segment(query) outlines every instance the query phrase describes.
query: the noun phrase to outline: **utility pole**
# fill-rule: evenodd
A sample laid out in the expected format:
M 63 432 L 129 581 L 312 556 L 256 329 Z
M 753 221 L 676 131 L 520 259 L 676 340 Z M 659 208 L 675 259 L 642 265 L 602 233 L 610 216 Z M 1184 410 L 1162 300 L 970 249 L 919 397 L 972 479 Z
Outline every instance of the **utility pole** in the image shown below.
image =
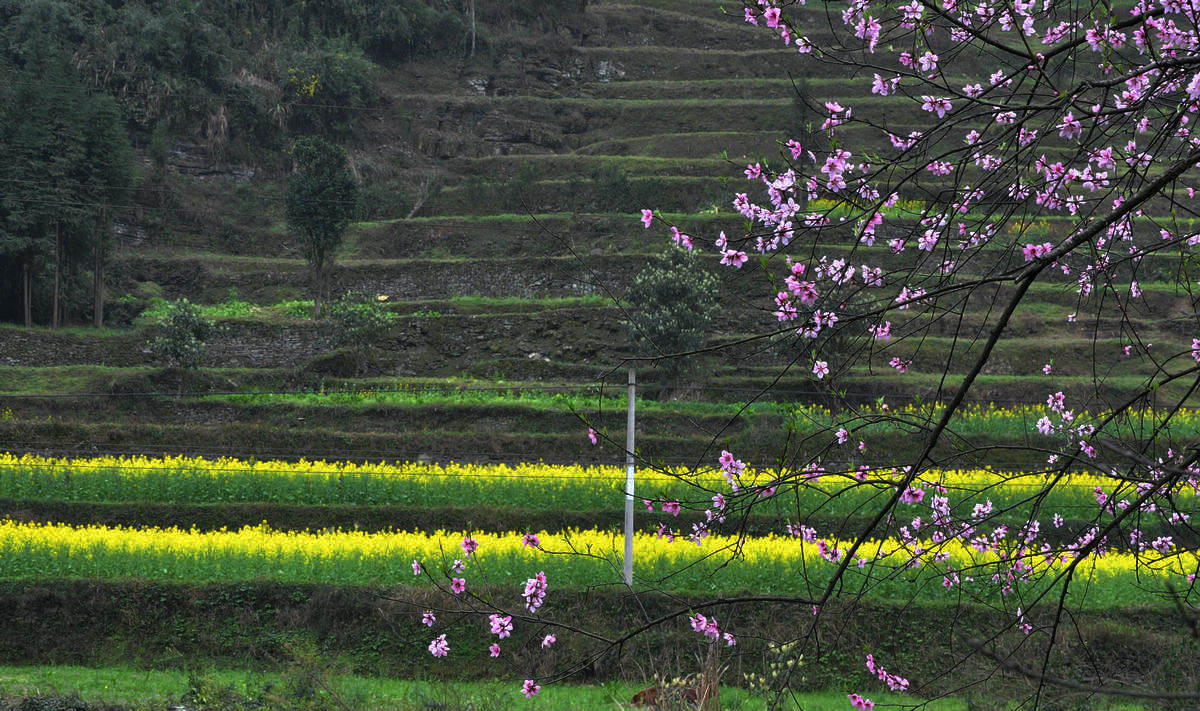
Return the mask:
M 635 445 L 635 390 L 636 386 L 635 369 L 631 364 L 628 372 L 626 460 L 625 513 L 624 525 L 625 541 L 625 547 L 623 565 L 623 578 L 626 585 L 633 586 L 633 567 L 634 501 L 635 481 L 634 477 L 635 467 L 634 449 Z

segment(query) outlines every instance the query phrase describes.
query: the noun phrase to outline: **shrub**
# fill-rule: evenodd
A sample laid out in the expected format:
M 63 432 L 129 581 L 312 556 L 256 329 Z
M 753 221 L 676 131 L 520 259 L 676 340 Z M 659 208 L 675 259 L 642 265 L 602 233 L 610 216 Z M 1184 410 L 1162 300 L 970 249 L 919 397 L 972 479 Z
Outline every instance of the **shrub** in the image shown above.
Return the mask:
M 357 373 L 361 373 L 374 345 L 384 336 L 398 317 L 384 306 L 387 297 L 367 295 L 361 292 L 348 292 L 330 304 L 327 324 L 330 339 L 334 346 L 347 348 L 354 359 Z
M 591 181 L 592 195 L 592 208 L 601 211 L 629 211 L 634 209 L 633 192 L 630 185 L 628 176 L 623 169 L 614 165 L 602 164 L 591 171 L 589 177 Z
M 632 318 L 626 323 L 631 341 L 638 355 L 650 357 L 684 353 L 701 348 L 718 309 L 717 294 L 718 282 L 694 254 L 672 247 L 635 276 L 626 297 Z M 662 360 L 659 364 L 668 380 L 700 366 L 697 358 L 689 356 Z
M 132 294 L 127 294 L 106 302 L 104 311 L 105 315 L 105 320 L 109 325 L 118 326 L 130 326 L 150 305 L 149 300 L 140 298 Z
M 214 324 L 202 316 L 198 308 L 184 299 L 176 302 L 168 302 L 162 320 L 162 334 L 149 342 L 152 353 L 171 367 L 186 369 L 194 369 L 199 367 L 203 360 L 205 349 L 205 342 L 216 330 Z
M 412 208 L 412 201 L 408 193 L 402 186 L 392 183 L 372 183 L 361 190 L 360 216 L 363 221 L 371 221 L 387 219 L 404 218 Z

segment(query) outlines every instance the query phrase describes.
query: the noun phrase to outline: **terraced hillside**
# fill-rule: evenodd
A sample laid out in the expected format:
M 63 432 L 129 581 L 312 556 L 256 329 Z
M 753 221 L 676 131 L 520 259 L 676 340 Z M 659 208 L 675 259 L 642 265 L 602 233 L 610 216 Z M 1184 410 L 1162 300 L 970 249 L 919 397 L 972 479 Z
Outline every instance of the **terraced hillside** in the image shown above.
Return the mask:
M 781 264 L 751 260 L 742 269 L 716 268 L 713 240 L 748 229 L 732 205 L 734 194 L 762 189 L 743 175 L 748 163 L 781 164 L 784 140 L 825 147 L 832 139 L 818 130 L 827 99 L 882 116 L 901 136 L 929 121 L 906 100 L 870 95 L 859 81 L 790 50 L 711 0 L 590 0 L 584 13 L 551 29 L 508 27 L 495 48 L 466 59 L 441 57 L 397 65 L 377 78 L 381 100 L 361 109 L 347 149 L 368 197 L 337 258 L 335 289 L 375 295 L 398 319 L 366 359 L 335 348 L 326 322 L 314 321 L 306 261 L 285 223 L 280 155 L 224 164 L 182 140 L 173 146 L 170 177 L 151 217 L 123 214 L 105 329 L 0 326 L 0 664 L 128 665 L 178 670 L 198 659 L 222 667 L 282 668 L 311 652 L 362 676 L 491 679 L 520 668 L 541 679 L 594 652 L 593 637 L 565 634 L 548 653 L 525 620 L 512 667 L 440 663 L 418 611 L 439 606 L 440 572 L 466 575 L 520 610 L 516 582 L 543 567 L 553 578 L 557 619 L 616 638 L 627 621 L 672 620 L 576 670 L 584 680 L 645 681 L 648 659 L 671 673 L 694 672 L 696 637 L 677 610 L 748 592 L 792 597 L 742 614 L 746 644 L 726 652 L 731 684 L 768 669 L 764 640 L 793 638 L 820 613 L 822 639 L 804 674 L 814 690 L 874 685 L 861 660 L 868 651 L 906 666 L 924 697 L 949 693 L 1007 709 L 1028 690 L 976 656 L 946 671 L 943 659 L 1000 628 L 1013 648 L 1026 644 L 1007 584 L 964 599 L 957 572 L 999 581 L 1006 555 L 980 562 L 975 553 L 1034 538 L 1067 551 L 1094 538 L 1107 475 L 1069 479 L 1040 499 L 1045 459 L 1034 440 L 1050 383 L 1082 410 L 1104 411 L 1145 388 L 1160 353 L 1187 353 L 1196 332 L 1196 301 L 1176 286 L 1192 262 L 1156 252 L 1121 268 L 1142 293 L 1127 315 L 1143 322 L 1135 349 L 1119 314 L 1076 322 L 1081 300 L 1071 275 L 1055 273 L 1034 284 L 930 459 L 935 464 L 887 517 L 873 515 L 925 442 L 923 429 L 979 354 L 996 305 L 1015 288 L 1002 281 L 973 290 L 931 322 L 914 311 L 888 314 L 897 330 L 920 324 L 923 335 L 862 352 L 849 342 L 827 351 L 837 386 L 812 376 L 810 345 L 779 329 L 769 274 Z M 1071 597 L 1077 645 L 1060 645 L 1053 660 L 1069 678 L 1137 678 L 1147 688 L 1191 690 L 1200 655 L 1163 591 L 1191 585 L 1197 536 L 1164 515 L 1112 533 L 1109 553 Z M 663 228 L 643 229 L 642 207 L 693 235 L 717 279 L 721 309 L 697 368 L 673 379 L 654 363 L 638 362 L 639 560 L 632 589 L 618 583 L 617 531 L 624 501 L 625 362 L 635 354 L 624 324 L 633 277 L 670 244 Z M 189 299 L 219 325 L 198 371 L 164 369 L 147 345 L 160 331 L 164 300 Z M 1066 560 L 1028 556 L 1043 576 L 1017 591 L 1040 635 L 1058 621 L 1024 601 L 1057 592 Z M 749 462 L 737 525 L 707 527 L 739 489 L 711 467 L 724 448 Z M 937 525 L 936 492 L 983 536 L 906 548 Z M 1069 234 L 1070 219 L 1011 220 L 1001 228 L 1036 243 Z M 903 187 L 891 231 L 913 227 L 936 184 Z M 992 274 L 1024 264 L 1021 254 L 985 247 L 961 273 Z M 1200 434 L 1200 409 L 1182 409 L 1156 439 L 1165 446 Z M 857 536 L 879 538 L 877 555 L 841 572 L 838 561 Z M 817 457 L 827 469 L 802 468 L 795 491 L 779 497 L 772 479 Z M 1155 426 L 1128 419 L 1105 430 L 1132 446 Z M 848 571 L 847 594 L 817 611 L 818 588 Z M 456 653 L 493 642 L 483 626 L 461 627 Z M 854 260 L 891 251 L 880 243 L 821 249 Z M 1195 490 L 1179 485 L 1170 510 L 1197 515 Z M 925 276 L 924 254 L 912 249 L 887 261 Z M 859 420 L 833 444 L 836 410 L 850 404 Z M 887 366 L 891 357 L 916 361 L 909 373 Z M 1157 395 L 1179 397 L 1185 386 L 1169 382 Z M 1145 540 L 1165 557 L 1147 567 Z M 556 555 L 580 544 L 588 556 Z M 473 559 L 466 537 L 484 542 Z
M 364 134 L 350 149 L 357 170 L 377 194 L 406 188 L 415 200 L 355 225 L 338 259 L 337 287 L 384 295 L 400 318 L 364 378 L 331 351 L 326 333 L 306 317 L 307 275 L 282 219 L 282 177 L 263 165 L 201 178 L 178 157 L 167 230 L 152 235 L 131 226 L 116 257 L 114 295 L 134 304 L 151 297 L 184 298 L 206 305 L 224 328 L 210 343 L 204 373 L 186 378 L 159 372 L 144 345 L 155 329 L 152 317 L 104 330 L 0 327 L 0 384 L 9 394 L 0 433 L 14 448 L 115 452 L 172 451 L 274 455 L 305 454 L 309 456 L 602 460 L 570 409 L 596 414 L 580 399 L 554 405 L 524 403 L 518 393 L 586 393 L 596 383 L 624 381 L 611 370 L 629 355 L 620 302 L 633 275 L 667 244 L 661 233 L 643 230 L 635 212 L 651 206 L 706 244 L 720 232 L 744 229 L 729 201 L 748 186 L 741 173 L 747 161 L 779 160 L 779 141 L 797 135 L 813 141 L 814 107 L 827 98 L 886 111 L 897 130 L 923 122 L 908 103 L 869 95 L 720 10 L 717 2 L 647 0 L 638 3 L 592 2 L 567 37 L 515 37 L 512 52 L 456 63 L 441 61 L 402 65 L 380 80 L 385 99 L 361 112 Z M 778 375 L 801 351 L 787 341 L 740 345 L 710 359 L 696 376 L 662 390 L 655 369 L 642 369 L 647 392 L 714 403 L 705 421 L 666 401 L 644 418 L 640 451 L 650 459 L 688 461 L 712 442 L 714 433 L 760 457 L 772 457 L 784 435 L 775 416 L 723 426 L 733 403 L 758 398 L 820 403 L 828 399 L 804 373 Z M 1033 377 L 1052 359 L 1063 390 L 1088 398 L 1092 355 L 1075 355 L 1096 337 L 1099 366 L 1124 368 L 1132 388 L 1152 364 L 1123 356 L 1119 323 L 1068 324 L 1076 296 L 1049 283 L 1023 308 L 974 396 L 1004 404 L 1039 401 L 1045 396 Z M 975 351 L 955 341 L 955 332 L 980 326 L 996 292 L 978 292 L 963 308 L 963 319 L 919 343 L 926 371 L 891 375 L 861 369 L 844 373 L 844 385 L 864 400 L 933 398 L 946 383 L 934 364 L 946 363 L 950 382 Z M 769 292 L 759 266 L 719 271 L 724 309 L 712 343 L 730 342 L 775 328 Z M 1152 340 L 1163 351 L 1184 347 L 1191 301 L 1165 284 L 1180 264 L 1154 256 L 1139 265 L 1148 310 L 1158 314 Z M 309 399 L 280 410 L 233 397 L 218 401 L 188 396 L 192 392 L 307 391 L 315 389 L 360 392 L 359 398 Z M 451 393 L 466 387 L 472 392 L 431 404 L 418 397 L 380 399 L 378 392 Z M 1031 236 L 1057 234 L 1066 224 L 1046 221 L 1024 227 Z M 915 345 L 900 345 L 888 354 L 911 358 Z M 609 411 L 596 421 L 617 428 L 619 418 Z

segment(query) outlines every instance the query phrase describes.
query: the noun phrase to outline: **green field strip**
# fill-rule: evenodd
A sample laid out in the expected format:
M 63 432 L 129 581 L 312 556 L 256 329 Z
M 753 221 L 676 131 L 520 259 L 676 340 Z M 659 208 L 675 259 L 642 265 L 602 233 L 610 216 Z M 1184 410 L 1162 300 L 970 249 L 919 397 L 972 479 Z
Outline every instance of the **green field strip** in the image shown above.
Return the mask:
M 267 701 L 294 703 L 288 696 L 289 685 L 303 684 L 303 676 L 276 671 L 202 667 L 195 670 L 159 670 L 120 666 L 95 667 L 58 665 L 50 666 L 0 666 L 0 697 L 16 701 L 29 697 L 58 695 L 78 698 L 87 703 L 140 709 L 149 704 L 167 707 L 192 697 L 238 699 L 257 708 Z M 321 687 L 302 693 L 295 703 L 338 705 L 345 704 L 354 711 L 418 711 L 454 703 L 465 709 L 492 707 L 508 701 L 514 708 L 526 701 L 520 693 L 520 679 L 499 679 L 477 682 L 420 680 L 335 673 L 321 674 Z M 564 683 L 543 685 L 534 705 L 540 711 L 623 711 L 646 683 L 612 681 L 601 683 Z M 840 692 L 809 692 L 793 693 L 781 708 L 790 711 L 844 711 L 847 696 Z M 748 711 L 767 710 L 768 699 L 753 696 L 739 686 L 721 685 L 720 696 L 726 707 Z M 924 706 L 931 711 L 966 711 L 965 702 L 943 698 Z M 880 704 L 913 702 L 913 696 L 871 694 Z
M 720 157 L 724 152 L 731 156 L 743 155 L 763 155 L 778 156 L 782 143 L 788 139 L 788 133 L 784 131 L 759 131 L 727 131 L 660 133 L 631 138 L 601 140 L 583 145 L 575 150 L 576 155 L 600 154 L 690 158 L 695 157 Z
M 490 430 L 521 436 L 576 436 L 586 427 L 579 417 L 586 417 L 599 431 L 622 429 L 625 398 L 613 387 L 603 399 L 598 392 L 551 392 L 531 390 L 443 390 L 399 387 L 395 389 L 360 389 L 342 392 L 275 392 L 130 398 L 114 411 L 115 404 L 98 404 L 90 414 L 98 418 L 126 415 L 131 419 L 160 420 L 174 409 L 198 425 L 236 424 L 239 420 L 299 429 L 387 434 L 389 421 L 400 432 L 419 430 L 449 434 L 469 433 L 473 422 L 487 421 Z M 874 422 L 869 415 L 819 408 L 766 397 L 747 403 L 756 394 L 749 387 L 742 393 L 728 392 L 721 401 L 662 401 L 640 398 L 638 406 L 641 433 L 652 438 L 706 438 L 706 432 L 724 430 L 723 436 L 740 439 L 755 433 L 782 436 L 785 426 L 795 434 L 823 433 L 842 425 L 851 426 L 861 439 L 892 436 L 914 428 L 894 421 Z M 1045 407 L 1032 401 L 1029 407 L 997 410 L 968 406 L 950 421 L 953 435 L 979 438 L 982 445 L 990 439 L 1043 441 L 1043 436 L 1034 434 L 1036 419 L 1049 413 Z M 1129 421 L 1121 420 L 1108 426 L 1101 435 L 1139 438 L 1158 420 L 1142 420 L 1136 409 Z M 57 402 L 34 399 L 12 401 L 7 420 L 17 425 L 27 413 L 33 422 Z M 1191 411 L 1180 414 L 1161 434 L 1165 439 L 1190 438 L 1200 434 L 1200 422 Z M 1089 377 L 1042 378 L 1041 391 L 1079 392 L 1071 385 L 1095 386 Z M 893 400 L 892 410 L 901 420 L 935 416 L 941 408 L 926 404 L 910 413 Z M 815 383 L 807 382 L 809 396 L 799 402 L 835 402 L 832 391 L 823 395 Z M 991 376 L 978 387 L 1022 381 L 1018 376 Z M 1073 401 L 1072 409 L 1101 408 L 1100 401 L 1090 398 L 1083 402 Z M 1144 384 L 1146 379 L 1123 375 L 1109 380 Z M 912 390 L 923 380 L 920 373 L 903 380 Z M 785 382 L 777 387 L 782 394 L 798 386 Z M 1168 407 L 1172 390 L 1167 390 L 1160 400 Z M 64 412 L 57 419 L 63 423 L 75 419 Z M 951 388 L 959 375 L 945 376 Z M 1116 395 L 1119 384 L 1105 385 Z
M 50 666 L 0 666 L 0 697 L 15 701 L 57 695 L 107 707 L 143 708 L 147 705 L 171 706 L 194 696 L 201 698 L 243 699 L 246 704 L 293 703 L 285 690 L 304 681 L 280 671 L 251 671 L 240 668 L 202 668 L 192 671 L 147 669 L 118 666 L 92 667 L 58 665 Z M 354 711 L 418 711 L 455 702 L 461 708 L 493 707 L 498 703 L 510 702 L 514 707 L 526 701 L 520 692 L 520 680 L 502 679 L 475 682 L 415 680 L 334 673 L 321 676 L 321 687 L 302 693 L 295 703 L 345 705 Z M 535 706 L 541 711 L 620 711 L 627 709 L 631 698 L 647 685 L 643 683 L 613 681 L 602 683 L 566 683 L 542 685 Z M 846 695 L 839 692 L 808 692 L 793 693 L 780 709 L 800 711 L 844 711 Z M 749 711 L 768 708 L 768 699 L 753 696 L 741 687 L 722 685 L 719 696 L 728 707 Z M 965 702 L 941 698 L 924 706 L 932 711 L 965 711 Z M 880 704 L 912 702 L 912 697 L 885 693 L 872 695 Z
M 687 159 L 610 155 L 547 154 L 526 154 L 476 158 L 455 159 L 449 162 L 452 169 L 465 173 L 509 176 L 526 172 L 544 179 L 584 175 L 603 170 L 626 172 L 630 178 L 656 176 L 683 177 L 710 177 L 714 175 L 740 173 L 744 167 L 732 162 L 714 158 L 697 158 Z
M 57 396 L 110 395 L 118 398 L 140 393 L 175 394 L 179 379 L 155 366 L 121 367 L 85 366 L 0 367 L 0 393 L 11 396 L 48 394 Z M 612 367 L 600 364 L 578 368 L 583 377 L 568 381 L 472 379 L 457 377 L 431 378 L 327 378 L 324 386 L 329 390 L 351 393 L 410 389 L 451 395 L 460 390 L 556 393 L 565 388 L 595 392 L 597 377 L 612 376 Z M 721 404 L 752 398 L 779 401 L 831 398 L 833 394 L 819 388 L 806 373 L 799 370 L 776 383 L 781 365 L 721 368 L 696 386 L 701 401 Z M 1001 405 L 1011 403 L 1007 395 L 1026 394 L 1022 401 L 1038 405 L 1052 386 L 1070 393 L 1086 393 L 1096 386 L 1091 376 L 1057 372 L 1065 366 L 1056 360 L 1056 374 L 1050 379 L 1039 373 L 1024 375 L 980 375 L 970 401 L 985 399 L 990 391 Z M 185 396 L 211 391 L 266 392 L 295 392 L 306 388 L 297 386 L 289 369 L 253 368 L 205 368 L 202 377 L 181 390 Z M 870 374 L 855 370 L 841 380 L 853 401 L 861 401 L 864 392 L 903 399 L 936 391 L 941 378 L 918 371 L 902 375 L 883 367 Z M 1140 390 L 1147 383 L 1144 375 L 1110 375 L 1103 382 L 1113 395 Z M 652 368 L 643 377 L 643 392 L 654 393 L 658 388 Z M 7 404 L 14 413 L 30 406 L 14 401 Z M 622 384 L 614 381 L 607 388 L 617 388 Z M 515 359 L 516 366 L 529 359 Z M 1040 357 L 1033 364 L 1040 368 Z M 503 365 L 504 358 L 493 361 Z
M 772 99 L 750 98 L 744 99 L 713 97 L 658 99 L 641 98 L 637 99 L 624 99 L 577 97 L 541 97 L 529 95 L 455 95 L 418 93 L 396 96 L 396 100 L 408 106 L 418 107 L 431 104 L 452 107 L 475 107 L 536 108 L 540 110 L 559 111 L 565 108 L 585 109 L 597 115 L 613 112 L 623 114 L 634 109 L 661 111 L 695 109 L 709 109 L 714 107 L 737 108 L 791 107 L 790 99 Z M 886 102 L 891 97 L 882 97 Z
M 201 586 L 153 583 L 41 581 L 26 583 L 0 583 L 0 602 L 10 614 L 0 635 L 0 658 L 8 665 L 78 664 L 100 669 L 116 666 L 198 673 L 201 678 L 220 669 L 247 669 L 247 650 L 258 650 L 252 669 L 263 674 L 316 667 L 334 679 L 348 669 L 373 678 L 424 679 L 438 704 L 457 699 L 447 681 L 486 680 L 489 707 L 521 685 L 510 664 L 478 657 L 489 643 L 486 624 L 469 624 L 433 633 L 420 625 L 419 612 L 437 601 L 422 590 L 258 583 Z M 827 689 L 835 704 L 815 707 L 821 711 L 847 708 L 846 691 L 865 691 L 880 703 L 919 703 L 919 693 L 890 697 L 862 665 L 866 652 L 894 661 L 915 686 L 932 694 L 948 688 L 975 688 L 988 671 L 955 665 L 953 677 L 945 677 L 945 655 L 958 653 L 953 634 L 980 636 L 1006 625 L 1011 615 L 974 606 L 919 603 L 904 606 L 862 602 L 857 606 L 832 603 L 822 613 L 822 625 L 839 632 L 822 641 L 820 652 L 805 649 L 806 689 Z M 1173 690 L 1186 686 L 1196 673 L 1189 662 L 1196 647 L 1173 615 L 1136 606 L 1089 613 L 1077 630 L 1079 645 L 1064 647 L 1074 652 L 1062 662 L 1071 667 L 1099 658 L 1109 665 L 1137 665 L 1142 684 Z M 697 603 L 705 598 L 642 594 L 628 601 L 608 591 L 583 592 L 552 586 L 544 615 L 613 636 L 631 621 L 660 616 Z M 683 621 L 653 628 L 631 644 L 637 644 L 594 670 L 600 680 L 623 679 L 639 688 L 650 681 L 644 658 L 657 659 L 656 670 L 669 676 L 696 672 L 696 656 L 677 652 L 696 646 L 695 633 Z M 728 612 L 721 618 L 743 638 L 737 653 L 729 655 L 725 679 L 740 680 L 746 672 L 770 673 L 756 640 L 777 639 L 812 621 L 811 607 L 767 603 L 753 610 Z M 532 668 L 547 657 L 533 638 L 546 630 L 528 623 L 519 629 L 507 648 L 521 668 Z M 974 692 L 981 702 L 1022 695 L 1021 686 L 994 679 Z M 576 635 L 560 634 L 556 647 L 569 659 L 594 650 Z M 453 647 L 448 660 L 433 659 L 426 648 L 431 638 L 446 631 Z M 1063 711 L 1132 711 L 1133 705 L 1109 706 L 1092 697 L 1085 706 L 1062 705 Z M 58 615 L 38 618 L 28 605 L 35 600 L 53 601 Z M 554 708 L 516 696 L 512 707 Z M 412 602 L 415 608 L 399 604 L 380 605 L 379 594 Z M 955 630 L 936 622 L 954 614 Z M 803 692 L 804 709 L 820 699 Z M 532 652 L 522 653 L 524 636 L 532 638 Z M 3 667 L 4 679 L 22 673 Z M 963 711 L 961 704 L 937 711 Z M 323 650 L 314 662 L 310 650 Z M 556 687 L 543 685 L 543 696 Z

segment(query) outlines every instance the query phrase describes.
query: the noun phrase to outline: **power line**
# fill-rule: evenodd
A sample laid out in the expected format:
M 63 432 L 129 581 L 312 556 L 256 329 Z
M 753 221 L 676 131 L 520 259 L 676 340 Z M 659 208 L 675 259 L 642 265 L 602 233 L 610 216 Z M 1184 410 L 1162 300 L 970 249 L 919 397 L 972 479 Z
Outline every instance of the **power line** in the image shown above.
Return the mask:
M 225 397 L 354 396 L 363 391 L 349 390 L 328 390 L 324 392 L 298 390 L 294 391 L 222 391 L 183 393 L 163 391 L 128 392 L 34 393 L 0 393 L 0 399 L 73 399 L 139 397 L 179 401 L 195 404 L 205 397 Z M 521 388 L 503 386 L 468 388 L 441 387 L 417 388 L 400 387 L 392 389 L 363 387 L 367 391 L 384 394 L 429 393 L 451 396 L 460 393 L 485 392 L 501 392 L 512 393 L 515 399 L 521 399 L 521 393 L 544 393 L 548 395 L 586 391 L 599 391 L 608 387 L 617 392 L 617 385 L 601 386 L 587 384 Z M 841 396 L 825 391 L 774 388 L 764 393 L 762 388 L 752 387 L 713 386 L 699 389 L 705 393 L 759 393 L 764 396 L 752 401 L 766 407 L 774 405 L 788 406 L 774 396 L 805 396 L 830 400 Z M 1037 406 L 1046 404 L 1040 399 L 1002 398 L 967 399 L 967 404 L 1005 404 Z M 865 392 L 860 394 L 846 393 L 846 399 L 869 403 L 879 399 L 877 394 Z M 698 412 L 680 408 L 676 411 L 682 415 L 697 416 L 727 414 L 723 412 Z M 669 410 L 670 406 L 664 402 L 662 408 L 653 408 L 662 401 L 640 398 L 640 403 L 653 409 Z M 365 404 L 370 403 L 371 394 L 358 397 Z M 337 406 L 337 403 L 314 403 L 314 406 Z M 895 399 L 910 399 L 904 394 L 895 394 Z M 802 410 L 803 406 L 791 408 L 788 412 Z M 611 395 L 612 400 L 624 400 L 618 395 Z M 923 396 L 925 392 L 913 392 Z M 375 404 L 388 405 L 383 402 Z
M 597 461 L 611 457 L 613 464 L 574 457 L 547 457 L 545 452 L 515 452 L 508 448 L 504 453 L 462 450 L 448 451 L 425 449 L 390 449 L 352 448 L 329 449 L 321 452 L 299 453 L 292 449 L 263 448 L 254 453 L 246 453 L 243 448 L 227 447 L 173 447 L 169 445 L 110 447 L 100 442 L 84 441 L 69 445 L 56 441 L 11 441 L 3 444 L 12 453 L 91 457 L 178 456 L 259 460 L 266 457 L 272 460 L 290 462 L 317 458 L 344 461 L 398 461 L 421 462 L 426 459 L 432 463 L 461 461 L 469 462 L 522 463 L 535 462 L 587 466 L 618 466 L 624 462 L 625 453 L 609 447 L 597 449 Z M 693 459 L 669 459 L 651 458 L 639 460 L 643 466 L 655 468 L 709 468 Z M 1025 470 L 1046 469 L 1045 459 L 1005 462 L 999 471 L 1018 466 Z M 855 457 L 853 462 L 877 468 L 887 468 L 898 466 L 893 461 Z M 568 436 L 562 433 L 547 433 L 560 439 Z M 583 441 L 585 434 L 569 437 Z
M 37 81 L 23 81 L 8 75 L 0 79 L 0 85 L 76 90 L 97 94 L 111 95 L 115 98 L 125 95 L 152 96 L 159 96 L 169 99 L 173 94 L 161 94 L 157 92 L 126 87 L 112 91 L 104 86 Z M 372 112 L 397 111 L 391 106 L 350 105 L 327 103 L 297 102 L 291 106 L 303 108 L 336 109 L 351 111 Z M 233 96 L 220 96 L 222 103 L 228 103 L 260 106 L 252 99 Z M 444 96 L 448 98 L 458 98 L 458 95 L 427 95 L 431 98 L 436 99 Z
M 344 461 L 418 462 L 443 463 L 457 462 L 472 463 L 538 463 L 586 466 L 618 466 L 624 462 L 625 451 L 614 451 L 611 447 L 598 450 L 597 461 L 576 457 L 547 457 L 545 452 L 477 452 L 466 450 L 442 451 L 427 449 L 392 449 L 344 448 L 298 454 L 295 449 L 264 448 L 248 455 L 243 448 L 227 447 L 174 447 L 166 445 L 107 447 L 101 442 L 82 441 L 66 447 L 62 441 L 10 441 L 4 445 L 11 453 L 69 457 L 134 457 L 181 456 L 207 458 L 227 458 L 247 460 L 260 460 L 265 457 L 275 461 L 292 462 L 317 458 Z M 654 469 L 709 469 L 694 458 L 671 460 L 651 457 L 638 460 L 642 466 Z M 1045 459 L 1023 459 L 989 465 L 994 471 L 1041 471 L 1047 467 Z M 854 457 L 854 466 L 864 465 L 874 468 L 892 468 L 898 466 L 896 462 L 882 459 Z M 569 437 L 562 433 L 546 433 L 557 438 Z M 581 433 L 576 438 L 581 440 L 586 436 Z M 612 464 L 602 461 L 611 458 Z

